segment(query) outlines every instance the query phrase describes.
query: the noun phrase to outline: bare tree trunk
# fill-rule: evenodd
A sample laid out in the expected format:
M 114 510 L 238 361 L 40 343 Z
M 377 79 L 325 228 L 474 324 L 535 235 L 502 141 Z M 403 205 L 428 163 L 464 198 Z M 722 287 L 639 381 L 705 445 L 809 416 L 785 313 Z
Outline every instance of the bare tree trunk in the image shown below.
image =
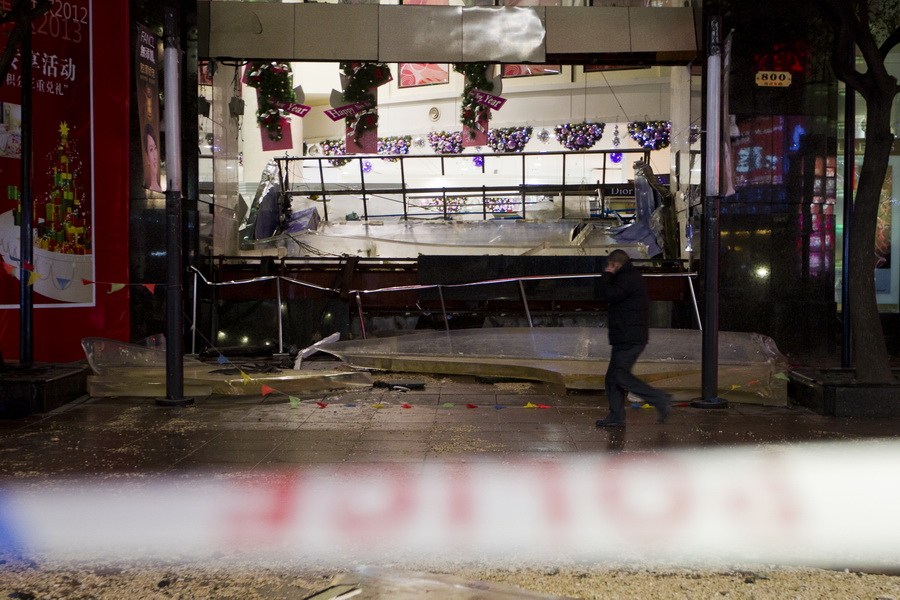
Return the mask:
M 849 290 L 851 298 L 850 317 L 856 347 L 854 360 L 857 381 L 873 383 L 895 382 L 892 374 L 876 299 L 874 275 L 875 258 L 874 253 L 878 211 L 893 139 L 890 129 L 890 116 L 893 100 L 899 90 L 896 79 L 886 70 L 885 61 L 887 55 L 900 39 L 900 29 L 895 29 L 879 49 L 871 29 L 869 0 L 820 0 L 834 28 L 832 66 L 837 78 L 846 84 L 848 93 L 858 93 L 866 100 L 866 145 L 854 203 L 849 252 Z M 864 71 L 857 68 L 857 53 L 863 57 L 866 67 Z
M 849 255 L 850 317 L 854 333 L 856 377 L 861 381 L 876 383 L 890 382 L 894 380 L 891 370 L 876 299 L 874 273 L 875 257 L 874 253 L 878 211 L 893 139 L 890 129 L 891 99 L 871 97 L 867 101 L 865 151 L 854 203 Z

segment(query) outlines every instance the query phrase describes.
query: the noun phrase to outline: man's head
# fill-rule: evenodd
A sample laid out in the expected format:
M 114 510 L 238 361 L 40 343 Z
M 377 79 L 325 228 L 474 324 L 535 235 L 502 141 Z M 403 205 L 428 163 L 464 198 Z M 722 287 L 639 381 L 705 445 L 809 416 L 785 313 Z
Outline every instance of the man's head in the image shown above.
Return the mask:
M 620 249 L 616 249 L 608 255 L 606 261 L 608 266 L 612 266 L 613 270 L 618 270 L 623 266 L 631 262 L 631 260 L 627 253 Z

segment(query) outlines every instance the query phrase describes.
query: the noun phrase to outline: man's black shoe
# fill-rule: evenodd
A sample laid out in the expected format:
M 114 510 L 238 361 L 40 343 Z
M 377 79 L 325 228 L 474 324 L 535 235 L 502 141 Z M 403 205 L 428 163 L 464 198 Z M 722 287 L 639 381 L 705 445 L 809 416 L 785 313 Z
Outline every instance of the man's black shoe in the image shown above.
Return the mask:
M 625 428 L 625 422 L 616 420 L 611 418 L 604 418 L 596 421 L 596 428 Z

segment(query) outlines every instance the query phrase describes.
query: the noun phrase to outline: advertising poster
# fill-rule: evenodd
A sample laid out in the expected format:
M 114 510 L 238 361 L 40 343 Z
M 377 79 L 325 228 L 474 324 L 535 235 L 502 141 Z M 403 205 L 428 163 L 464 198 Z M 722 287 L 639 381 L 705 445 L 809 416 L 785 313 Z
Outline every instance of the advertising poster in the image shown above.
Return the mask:
M 162 192 L 160 169 L 159 105 L 158 84 L 158 37 L 146 27 L 138 26 L 135 79 L 137 87 L 137 106 L 140 125 L 144 187 L 152 191 Z
M 398 88 L 408 88 L 449 83 L 449 65 L 445 64 L 425 63 L 398 63 L 398 71 L 399 75 L 398 84 Z
M 128 335 L 128 127 L 130 58 L 127 4 L 114 3 L 95 14 L 92 0 L 54 0 L 51 9 L 32 23 L 32 61 L 26 65 L 18 53 L 0 90 L 0 285 L 0 350 L 6 358 L 18 357 L 20 280 L 32 286 L 34 302 L 34 358 L 40 362 L 83 359 L 80 340 L 87 335 L 101 335 L 121 339 Z M 21 189 L 21 87 L 24 68 L 32 73 L 32 138 L 33 264 L 24 264 L 20 257 Z M 0 45 L 5 47 L 10 25 L 0 31 Z
M 518 64 L 504 64 L 502 70 L 502 77 L 509 78 L 534 76 L 547 75 L 559 75 L 562 71 L 562 65 Z

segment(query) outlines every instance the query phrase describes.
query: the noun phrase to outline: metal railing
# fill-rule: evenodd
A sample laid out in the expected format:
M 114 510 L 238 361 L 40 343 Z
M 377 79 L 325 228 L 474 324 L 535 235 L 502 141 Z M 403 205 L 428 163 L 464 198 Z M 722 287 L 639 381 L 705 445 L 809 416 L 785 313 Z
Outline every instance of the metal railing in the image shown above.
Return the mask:
M 449 332 L 449 321 L 443 293 L 444 289 L 512 283 L 517 283 L 526 317 L 529 327 L 534 327 L 524 283 L 534 281 L 574 279 L 589 279 L 601 277 L 601 274 L 570 274 L 508 277 L 456 284 L 420 284 L 396 286 L 372 289 L 357 289 L 343 290 L 314 284 L 282 275 L 269 275 L 254 277 L 242 280 L 233 280 L 217 282 L 210 281 L 200 270 L 192 265 L 193 277 L 192 336 L 191 353 L 196 354 L 197 331 L 198 289 L 199 282 L 213 288 L 253 284 L 272 280 L 276 283 L 278 352 L 282 354 L 284 346 L 284 335 L 282 309 L 282 281 L 337 296 L 344 294 L 354 297 L 362 336 L 366 339 L 366 331 L 362 298 L 367 295 L 428 290 L 434 290 L 438 292 L 444 326 Z M 693 272 L 679 272 L 677 273 L 645 273 L 644 277 L 685 277 L 692 301 L 692 306 L 698 329 L 703 330 L 693 280 L 698 274 Z
M 527 212 L 528 196 L 560 195 L 562 218 L 566 218 L 566 196 L 597 195 L 599 185 L 626 182 L 608 181 L 609 173 L 617 163 L 610 158 L 615 154 L 623 156 L 617 161 L 638 160 L 650 161 L 650 149 L 617 149 L 609 150 L 559 151 L 528 153 L 368 155 L 355 154 L 347 155 L 288 157 L 275 158 L 282 197 L 314 196 L 322 202 L 324 220 L 329 221 L 328 203 L 331 196 L 360 196 L 362 220 L 373 218 L 399 217 L 405 220 L 410 218 L 411 196 L 429 196 L 442 199 L 442 216 L 447 219 L 454 210 L 447 198 L 458 196 L 481 197 L 481 218 L 486 219 L 494 215 L 489 211 L 490 199 L 505 195 L 519 198 L 519 214 L 525 219 Z M 410 161 L 437 161 L 440 165 L 440 176 L 446 176 L 448 161 L 470 160 L 481 156 L 481 173 L 487 174 L 486 165 L 493 161 L 520 159 L 519 182 L 515 184 L 436 186 L 413 185 L 406 164 Z M 561 177 L 558 183 L 528 183 L 527 160 L 561 157 Z M 379 185 L 367 180 L 366 162 L 385 159 L 399 163 L 399 182 Z M 351 170 L 359 173 L 359 183 L 354 185 L 326 181 L 325 164 L 336 161 L 346 164 L 357 163 Z M 392 195 L 401 197 L 402 212 L 387 214 L 369 214 L 369 201 L 371 197 Z M 567 163 L 575 159 L 583 161 L 583 171 L 600 171 L 599 176 L 586 183 L 583 176 L 578 183 L 567 182 Z M 305 179 L 310 171 L 318 174 L 318 182 Z M 315 163 L 315 169 L 306 169 L 307 163 Z

